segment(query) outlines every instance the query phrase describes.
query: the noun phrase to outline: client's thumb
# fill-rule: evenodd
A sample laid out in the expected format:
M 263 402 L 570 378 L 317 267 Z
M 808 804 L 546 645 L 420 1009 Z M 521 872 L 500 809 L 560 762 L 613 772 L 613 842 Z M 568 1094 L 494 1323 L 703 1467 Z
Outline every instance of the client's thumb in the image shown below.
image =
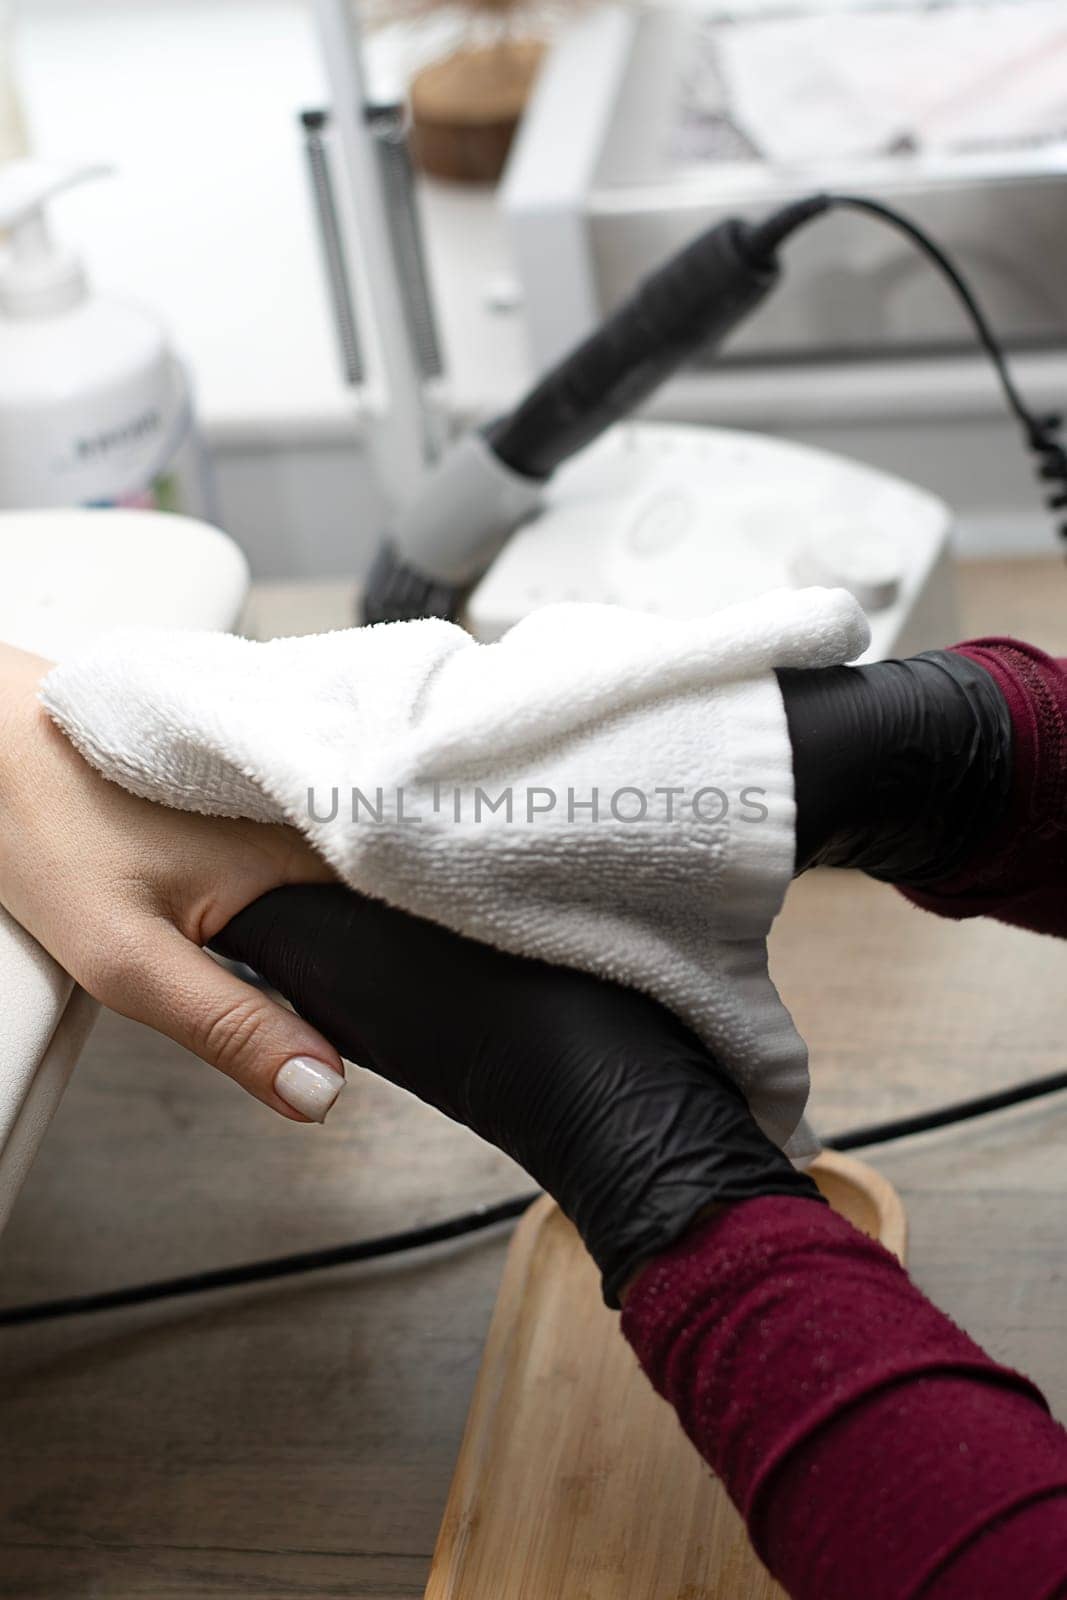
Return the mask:
M 101 998 L 106 1005 L 165 1034 L 231 1078 L 266 1105 L 293 1120 L 323 1122 L 345 1085 L 343 1061 L 325 1039 L 303 1020 L 222 966 L 161 919 L 146 928 L 134 964 Z

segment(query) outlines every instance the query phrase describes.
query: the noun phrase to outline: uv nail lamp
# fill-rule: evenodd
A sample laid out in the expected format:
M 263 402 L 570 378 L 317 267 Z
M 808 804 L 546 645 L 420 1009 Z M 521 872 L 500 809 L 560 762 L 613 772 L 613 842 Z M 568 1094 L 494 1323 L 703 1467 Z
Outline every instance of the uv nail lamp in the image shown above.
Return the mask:
M 151 512 L 51 510 L 0 515 L 0 640 L 55 659 L 111 626 L 145 622 L 165 627 L 227 629 L 235 624 L 248 588 L 248 571 L 243 557 L 231 540 L 213 528 L 185 518 Z M 95 1018 L 97 1006 L 6 913 L 0 910 L 0 1224 L 2 1228 Z
M 600 601 L 667 616 L 696 617 L 772 589 L 816 585 L 847 587 L 864 607 L 872 627 L 870 661 L 948 645 L 959 635 L 949 550 L 952 515 L 944 501 L 896 477 L 837 455 L 759 435 L 714 428 L 636 423 L 616 427 L 558 472 L 547 488 L 544 509 L 515 534 L 469 599 L 465 621 L 477 638 L 490 642 L 541 605 L 570 600 Z

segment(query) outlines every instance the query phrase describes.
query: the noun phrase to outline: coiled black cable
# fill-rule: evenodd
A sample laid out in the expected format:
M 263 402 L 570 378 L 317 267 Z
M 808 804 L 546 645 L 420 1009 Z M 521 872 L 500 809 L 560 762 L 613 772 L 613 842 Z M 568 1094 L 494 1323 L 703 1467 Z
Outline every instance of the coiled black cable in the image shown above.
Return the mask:
M 1050 511 L 1057 513 L 1067 510 L 1067 449 L 1061 436 L 1065 418 L 1055 413 L 1039 416 L 1030 409 L 1020 393 L 1009 370 L 1003 348 L 964 275 L 937 243 L 909 218 L 884 203 L 863 196 L 831 193 L 785 209 L 778 215 L 784 225 L 774 234 L 775 217 L 763 226 L 778 243 L 814 217 L 830 209 L 849 209 L 876 217 L 909 238 L 940 271 L 966 309 L 979 341 L 991 360 L 1007 402 L 1020 425 L 1029 451 L 1037 458 L 1037 476 L 1052 488 L 1045 501 Z M 1056 523 L 1059 536 L 1067 541 L 1067 516 Z

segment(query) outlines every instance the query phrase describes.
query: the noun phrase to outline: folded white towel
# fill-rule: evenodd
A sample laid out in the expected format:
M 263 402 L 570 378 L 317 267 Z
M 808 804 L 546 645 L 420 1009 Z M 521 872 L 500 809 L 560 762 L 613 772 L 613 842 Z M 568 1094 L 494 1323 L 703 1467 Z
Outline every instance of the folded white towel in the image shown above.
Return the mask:
M 489 647 L 443 621 L 422 621 L 260 644 L 230 636 L 138 629 L 111 634 L 51 672 L 41 695 L 52 716 L 94 767 L 135 794 L 185 810 L 297 825 L 351 887 L 508 951 L 584 969 L 642 989 L 679 1013 L 737 1079 L 763 1129 L 798 1158 L 815 1147 L 800 1123 L 808 1088 L 806 1051 L 767 973 L 766 936 L 792 876 L 795 836 L 791 751 L 782 700 L 772 668 L 828 665 L 856 658 L 870 639 L 862 611 L 844 590 L 781 591 L 697 621 L 666 620 L 597 605 L 559 605 L 533 615 Z

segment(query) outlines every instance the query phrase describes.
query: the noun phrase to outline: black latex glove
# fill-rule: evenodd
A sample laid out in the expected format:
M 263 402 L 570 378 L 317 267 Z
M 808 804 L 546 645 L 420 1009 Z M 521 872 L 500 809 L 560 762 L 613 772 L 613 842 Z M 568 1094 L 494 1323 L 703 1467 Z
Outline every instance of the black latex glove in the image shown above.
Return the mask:
M 242 912 L 214 942 L 213 949 L 258 971 L 346 1056 L 417 1095 L 514 1157 L 571 1217 L 601 1270 L 606 1302 L 617 1307 L 619 1291 L 642 1262 L 657 1255 L 712 1206 L 775 1193 L 819 1198 L 817 1190 L 757 1128 L 739 1091 L 680 1020 L 651 999 L 584 974 L 504 954 L 356 895 L 342 886 L 279 888 Z
M 952 877 L 1000 820 L 1008 799 L 1013 755 L 1011 715 L 997 685 L 982 666 L 947 650 L 869 666 L 779 672 L 793 749 L 797 810 L 797 872 L 818 864 L 859 868 L 884 881 L 917 887 Z

